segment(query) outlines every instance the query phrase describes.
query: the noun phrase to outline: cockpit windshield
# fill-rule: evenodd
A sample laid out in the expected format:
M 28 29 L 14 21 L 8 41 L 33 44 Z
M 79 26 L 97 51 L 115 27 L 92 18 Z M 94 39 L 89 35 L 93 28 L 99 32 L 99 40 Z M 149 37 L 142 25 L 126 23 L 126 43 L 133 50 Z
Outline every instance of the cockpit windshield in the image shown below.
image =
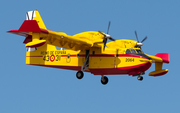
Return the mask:
M 127 49 L 126 52 L 126 54 L 137 54 L 135 50 L 133 49 Z
M 137 49 L 126 49 L 126 54 L 133 54 L 142 56 L 148 59 L 152 59 L 146 55 L 141 51 L 143 50 Z
M 126 53 L 127 54 L 132 54 L 129 48 L 128 50 L 127 48 Z
M 138 49 L 127 49 L 126 52 L 126 54 L 143 54 L 142 50 Z
M 142 50 L 137 50 L 139 49 L 136 50 L 138 54 L 143 54 Z
M 132 54 L 137 54 L 135 50 L 133 49 L 131 49 Z

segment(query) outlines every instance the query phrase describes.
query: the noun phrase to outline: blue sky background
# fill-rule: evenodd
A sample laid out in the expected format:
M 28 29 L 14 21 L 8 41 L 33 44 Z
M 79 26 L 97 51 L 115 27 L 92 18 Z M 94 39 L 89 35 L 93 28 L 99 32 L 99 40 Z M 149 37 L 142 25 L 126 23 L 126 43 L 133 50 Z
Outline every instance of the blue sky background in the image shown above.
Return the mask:
M 41 0 L 43 1 L 31 0 L 30 1 L 22 0 L 14 1 L 16 0 L 1 0 L 0 3 L 0 27 L 1 51 L 0 58 L 1 62 L 0 69 L 0 113 L 85 113 L 137 113 L 176 113 L 180 112 L 179 106 L 180 104 L 180 93 L 179 88 L 180 84 L 179 67 L 179 62 L 180 20 L 180 0 L 95 0 Z M 148 54 L 153 55 L 162 52 L 166 52 L 170 54 L 170 64 L 165 64 L 163 69 L 169 69 L 169 71 L 166 75 L 158 77 L 153 77 L 147 76 L 149 72 L 154 71 L 154 65 L 147 71 L 143 81 L 138 81 L 136 77 L 125 75 L 113 76 L 108 76 L 110 82 L 105 86 L 100 83 L 101 76 L 95 76 L 89 73 L 85 73 L 85 77 L 81 80 L 78 80 L 75 75 L 77 71 L 73 71 L 25 65 L 25 59 L 26 49 L 23 43 L 24 37 L 6 33 L 6 31 L 19 28 L 22 23 L 25 19 L 25 15 L 27 11 L 35 10 L 36 9 L 39 11 L 48 29 L 60 32 L 65 32 L 70 35 L 73 35 L 85 31 L 96 31 L 100 30 L 106 33 L 109 20 L 111 20 L 110 35 L 116 39 L 129 39 L 136 40 L 134 32 L 136 29 L 140 41 L 146 36 L 149 38 L 144 42 L 143 51 Z

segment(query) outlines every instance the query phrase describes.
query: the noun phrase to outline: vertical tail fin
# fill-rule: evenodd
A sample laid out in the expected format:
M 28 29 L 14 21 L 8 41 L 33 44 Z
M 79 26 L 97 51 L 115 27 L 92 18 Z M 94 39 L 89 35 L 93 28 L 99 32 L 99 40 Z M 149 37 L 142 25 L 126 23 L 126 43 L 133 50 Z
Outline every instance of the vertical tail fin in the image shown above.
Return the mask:
M 47 29 L 38 11 L 36 10 L 34 11 L 28 11 L 26 15 L 26 20 L 36 20 L 40 28 L 45 29 Z

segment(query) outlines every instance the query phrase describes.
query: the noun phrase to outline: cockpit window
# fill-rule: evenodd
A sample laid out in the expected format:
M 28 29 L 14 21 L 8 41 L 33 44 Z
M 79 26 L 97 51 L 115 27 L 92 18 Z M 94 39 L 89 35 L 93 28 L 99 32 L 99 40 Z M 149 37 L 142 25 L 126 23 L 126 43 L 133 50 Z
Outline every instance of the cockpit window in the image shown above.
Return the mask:
M 132 54 L 136 54 L 136 51 L 133 49 L 131 49 Z
M 126 54 L 131 54 L 131 52 L 128 48 L 126 51 Z
M 126 54 L 137 54 L 135 50 L 133 49 L 127 49 L 126 52 Z
M 136 50 L 138 54 L 142 54 L 144 53 L 140 50 Z
M 126 54 L 132 54 L 142 56 L 148 59 L 152 59 L 146 55 L 139 49 L 126 49 Z

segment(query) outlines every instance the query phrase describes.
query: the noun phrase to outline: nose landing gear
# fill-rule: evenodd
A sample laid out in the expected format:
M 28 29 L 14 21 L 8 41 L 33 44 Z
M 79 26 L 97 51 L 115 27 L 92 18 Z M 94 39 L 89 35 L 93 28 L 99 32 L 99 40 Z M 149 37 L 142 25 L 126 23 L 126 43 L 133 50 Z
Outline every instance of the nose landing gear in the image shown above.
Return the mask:
M 143 77 L 139 75 L 137 78 L 138 80 L 142 81 L 143 79 Z
M 140 81 L 144 80 L 142 79 L 144 78 L 140 75 L 144 75 L 146 73 L 144 72 L 140 72 L 140 74 L 132 75 L 135 76 L 139 76 L 136 78 Z

